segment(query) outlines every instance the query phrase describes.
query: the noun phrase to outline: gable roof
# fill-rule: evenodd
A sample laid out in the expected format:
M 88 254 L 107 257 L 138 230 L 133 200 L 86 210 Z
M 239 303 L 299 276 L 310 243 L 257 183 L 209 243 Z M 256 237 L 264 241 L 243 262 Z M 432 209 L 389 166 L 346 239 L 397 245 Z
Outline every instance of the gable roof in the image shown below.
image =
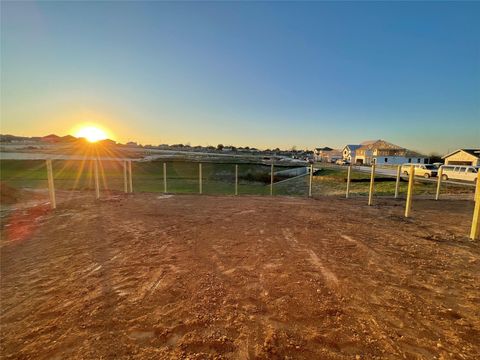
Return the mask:
M 361 145 L 346 145 L 345 148 L 349 148 L 352 152 L 353 151 L 361 147 Z
M 403 148 L 399 146 L 388 142 L 384 140 L 378 139 L 380 140 L 373 141 L 369 141 L 363 142 L 361 146 L 358 148 L 366 150 L 377 149 L 396 149 L 400 150 L 405 148 Z
M 448 157 L 457 153 L 458 152 L 462 151 L 477 158 L 480 158 L 480 149 L 458 149 L 456 150 L 443 156 L 442 159 L 444 159 Z

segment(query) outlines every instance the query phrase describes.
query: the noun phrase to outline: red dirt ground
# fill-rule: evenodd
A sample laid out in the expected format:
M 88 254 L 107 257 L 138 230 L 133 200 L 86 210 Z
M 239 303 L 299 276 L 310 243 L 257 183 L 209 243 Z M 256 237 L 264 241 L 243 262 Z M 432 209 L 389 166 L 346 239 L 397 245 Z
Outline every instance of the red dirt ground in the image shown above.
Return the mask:
M 403 218 L 403 201 L 377 200 L 377 206 L 367 207 L 365 199 L 262 197 L 166 196 L 143 194 L 110 196 L 97 202 L 80 193 L 76 199 L 61 202 L 54 213 L 45 205 L 15 210 L 2 218 L 1 269 L 1 358 L 42 359 L 84 358 L 201 359 L 478 359 L 480 352 L 480 244 L 467 239 L 473 206 L 471 201 L 415 201 L 411 220 Z

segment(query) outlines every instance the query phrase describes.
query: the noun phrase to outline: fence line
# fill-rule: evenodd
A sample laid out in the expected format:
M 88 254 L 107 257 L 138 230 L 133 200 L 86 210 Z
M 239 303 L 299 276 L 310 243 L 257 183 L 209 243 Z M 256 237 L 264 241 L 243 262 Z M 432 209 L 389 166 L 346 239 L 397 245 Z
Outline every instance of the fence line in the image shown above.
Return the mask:
M 312 165 L 302 168 L 301 172 L 307 171 L 306 173 L 274 183 L 274 176 L 279 173 L 292 172 L 291 169 L 275 172 L 275 165 L 273 161 L 270 165 L 270 195 L 273 196 L 273 186 L 280 183 L 304 176 L 309 175 L 308 186 L 308 197 L 312 197 L 312 186 L 314 169 Z M 474 239 L 478 239 L 480 231 L 480 177 L 477 177 L 474 196 L 475 204 L 470 232 L 470 238 Z M 415 175 L 415 166 L 410 164 L 408 176 L 408 182 L 405 206 L 405 217 L 410 217 L 411 215 L 414 192 L 414 184 L 417 179 Z M 132 160 L 126 160 L 118 159 L 117 162 L 123 163 L 123 190 L 127 193 L 133 193 L 133 185 Z M 56 200 L 53 168 L 52 159 L 47 159 L 45 163 L 47 172 L 48 188 L 50 200 L 50 205 L 52 209 L 56 208 Z M 104 176 L 103 169 L 103 165 L 100 163 L 101 159 L 94 159 L 90 162 L 94 175 L 95 198 L 100 199 L 100 180 L 99 167 L 102 166 L 102 176 Z M 368 205 L 372 206 L 375 192 L 375 183 L 376 167 L 374 163 L 371 167 L 368 197 Z M 198 184 L 199 194 L 203 194 L 203 163 L 198 163 Z M 350 196 L 350 188 L 353 168 L 350 164 L 347 169 L 347 183 L 345 196 L 348 200 Z M 436 183 L 435 200 L 439 200 L 442 182 L 442 168 L 439 168 L 438 177 Z M 399 194 L 399 185 L 401 178 L 401 166 L 397 166 L 394 198 L 398 198 Z M 239 165 L 235 163 L 234 172 L 235 170 L 234 194 L 239 195 Z M 163 169 L 164 192 L 167 192 L 167 163 L 163 162 Z M 393 176 L 393 174 L 381 174 L 387 176 Z M 294 172 L 299 172 L 299 169 L 294 169 Z M 420 182 L 424 179 L 418 179 Z

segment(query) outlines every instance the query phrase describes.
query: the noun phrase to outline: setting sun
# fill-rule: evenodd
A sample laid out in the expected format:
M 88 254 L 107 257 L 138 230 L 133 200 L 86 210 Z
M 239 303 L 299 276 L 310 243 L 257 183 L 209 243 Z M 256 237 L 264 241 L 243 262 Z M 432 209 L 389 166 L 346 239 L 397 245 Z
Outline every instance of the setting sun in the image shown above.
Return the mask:
M 79 138 L 84 138 L 88 141 L 93 143 L 94 142 L 98 142 L 96 141 L 107 139 L 108 137 L 106 132 L 98 127 L 94 126 L 84 126 L 80 128 L 75 132 L 75 136 Z

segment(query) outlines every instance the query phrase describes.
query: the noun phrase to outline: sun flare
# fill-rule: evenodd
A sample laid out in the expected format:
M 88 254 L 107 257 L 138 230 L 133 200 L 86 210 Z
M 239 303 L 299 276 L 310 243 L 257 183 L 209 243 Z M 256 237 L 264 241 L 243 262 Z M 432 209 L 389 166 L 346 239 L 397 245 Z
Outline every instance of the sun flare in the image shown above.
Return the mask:
M 84 126 L 80 128 L 75 132 L 75 136 L 79 138 L 84 138 L 88 141 L 93 143 L 102 140 L 107 139 L 108 137 L 107 132 L 102 129 L 96 126 L 95 126 L 87 125 L 89 126 Z

